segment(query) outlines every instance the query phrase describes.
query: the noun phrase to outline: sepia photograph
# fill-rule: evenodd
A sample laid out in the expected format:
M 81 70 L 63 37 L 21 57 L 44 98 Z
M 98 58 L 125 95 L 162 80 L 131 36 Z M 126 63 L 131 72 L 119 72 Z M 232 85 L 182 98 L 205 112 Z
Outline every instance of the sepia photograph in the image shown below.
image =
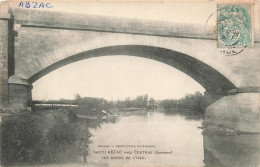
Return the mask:
M 0 0 L 0 167 L 260 167 L 260 0 L 172 0 L 164 1 L 132 0 L 93 0 Z

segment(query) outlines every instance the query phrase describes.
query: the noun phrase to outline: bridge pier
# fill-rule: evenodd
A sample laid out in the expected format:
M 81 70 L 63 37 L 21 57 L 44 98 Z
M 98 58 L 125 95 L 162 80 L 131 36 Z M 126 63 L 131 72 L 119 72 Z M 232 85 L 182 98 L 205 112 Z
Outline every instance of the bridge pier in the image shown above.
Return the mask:
M 238 135 L 234 136 L 212 135 L 203 135 L 204 158 L 204 162 L 205 166 L 203 167 L 255 167 L 259 165 L 260 161 L 259 159 L 260 155 L 260 135 Z
M 31 109 L 32 99 L 32 86 L 31 84 L 27 82 L 27 80 L 17 76 L 14 75 L 10 77 L 8 81 L 8 108 L 14 111 L 19 112 L 17 111 L 29 110 Z
M 249 133 L 260 133 L 260 103 L 259 101 L 260 93 L 255 90 L 255 89 L 251 89 L 247 88 L 248 89 L 236 89 L 239 90 L 247 90 L 247 92 L 239 91 L 242 93 L 233 92 L 229 93 L 207 107 L 205 111 L 204 119 L 203 124 L 204 132 L 209 133 Z M 254 90 L 250 92 L 249 90 Z
M 0 111 L 3 110 L 5 110 L 8 106 L 8 80 L 9 74 L 10 72 L 8 63 L 10 59 L 10 55 L 12 54 L 11 49 L 12 48 L 10 45 L 11 42 L 9 37 L 10 33 L 11 26 L 10 19 L 10 15 L 8 12 L 8 8 L 2 4 L 0 6 L 0 52 Z

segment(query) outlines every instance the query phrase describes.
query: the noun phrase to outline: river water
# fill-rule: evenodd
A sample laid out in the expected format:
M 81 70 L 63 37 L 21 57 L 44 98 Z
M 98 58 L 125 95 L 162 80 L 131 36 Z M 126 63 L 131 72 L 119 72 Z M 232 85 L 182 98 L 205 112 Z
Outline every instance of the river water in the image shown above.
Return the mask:
M 102 124 L 100 128 L 96 129 L 91 129 L 90 131 L 93 135 L 91 139 L 93 143 L 89 146 L 90 150 L 90 154 L 88 157 L 88 164 L 92 166 L 168 166 L 172 165 L 177 166 L 203 166 L 204 153 L 203 146 L 203 139 L 202 130 L 197 127 L 202 127 L 202 119 L 197 120 L 187 119 L 183 116 L 166 114 L 161 112 L 148 112 L 143 114 L 126 116 L 121 117 L 118 122 L 113 124 L 111 123 Z M 151 153 L 142 154 L 144 150 Z M 129 156 L 129 160 L 125 158 Z M 129 153 L 124 153 L 125 150 Z
M 145 167 L 156 167 L 161 166 L 182 167 L 186 166 L 199 167 L 260 167 L 260 135 L 233 135 L 228 136 L 218 135 L 203 135 L 202 125 L 203 119 L 193 112 L 184 111 L 181 115 L 173 110 L 168 112 L 151 111 L 133 112 L 125 113 L 119 117 L 117 121 L 88 120 L 86 119 L 69 122 L 64 116 L 68 115 L 60 111 L 54 111 L 34 113 L 15 115 L 10 118 L 6 117 L 2 121 L 0 129 L 1 135 L 1 157 L 0 161 L 10 166 L 64 166 L 121 167 L 136 167 L 140 166 Z M 87 162 L 83 162 L 83 155 L 87 155 Z

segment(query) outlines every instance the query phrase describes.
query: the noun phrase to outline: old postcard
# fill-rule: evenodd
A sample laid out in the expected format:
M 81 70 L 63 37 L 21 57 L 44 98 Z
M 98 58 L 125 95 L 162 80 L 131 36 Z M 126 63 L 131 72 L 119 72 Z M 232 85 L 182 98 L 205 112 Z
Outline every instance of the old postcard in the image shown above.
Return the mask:
M 260 161 L 260 37 L 260 2 L 247 0 L 231 1 L 140 1 L 94 1 L 17 0 L 13 1 L 0 1 L 0 130 L 1 166 L 40 166 L 53 167 L 60 166 L 75 167 L 79 166 L 98 167 L 260 167 Z

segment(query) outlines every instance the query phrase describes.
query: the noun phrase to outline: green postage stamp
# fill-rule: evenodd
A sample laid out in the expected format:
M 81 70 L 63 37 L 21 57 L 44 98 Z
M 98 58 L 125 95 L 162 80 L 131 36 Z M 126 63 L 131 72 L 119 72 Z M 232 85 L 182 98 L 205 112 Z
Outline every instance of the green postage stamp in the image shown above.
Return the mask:
M 218 39 L 217 46 L 221 48 L 226 47 L 253 47 L 254 42 L 253 39 L 253 22 L 252 15 L 253 17 L 252 5 L 254 4 L 218 4 L 217 7 L 217 37 Z

